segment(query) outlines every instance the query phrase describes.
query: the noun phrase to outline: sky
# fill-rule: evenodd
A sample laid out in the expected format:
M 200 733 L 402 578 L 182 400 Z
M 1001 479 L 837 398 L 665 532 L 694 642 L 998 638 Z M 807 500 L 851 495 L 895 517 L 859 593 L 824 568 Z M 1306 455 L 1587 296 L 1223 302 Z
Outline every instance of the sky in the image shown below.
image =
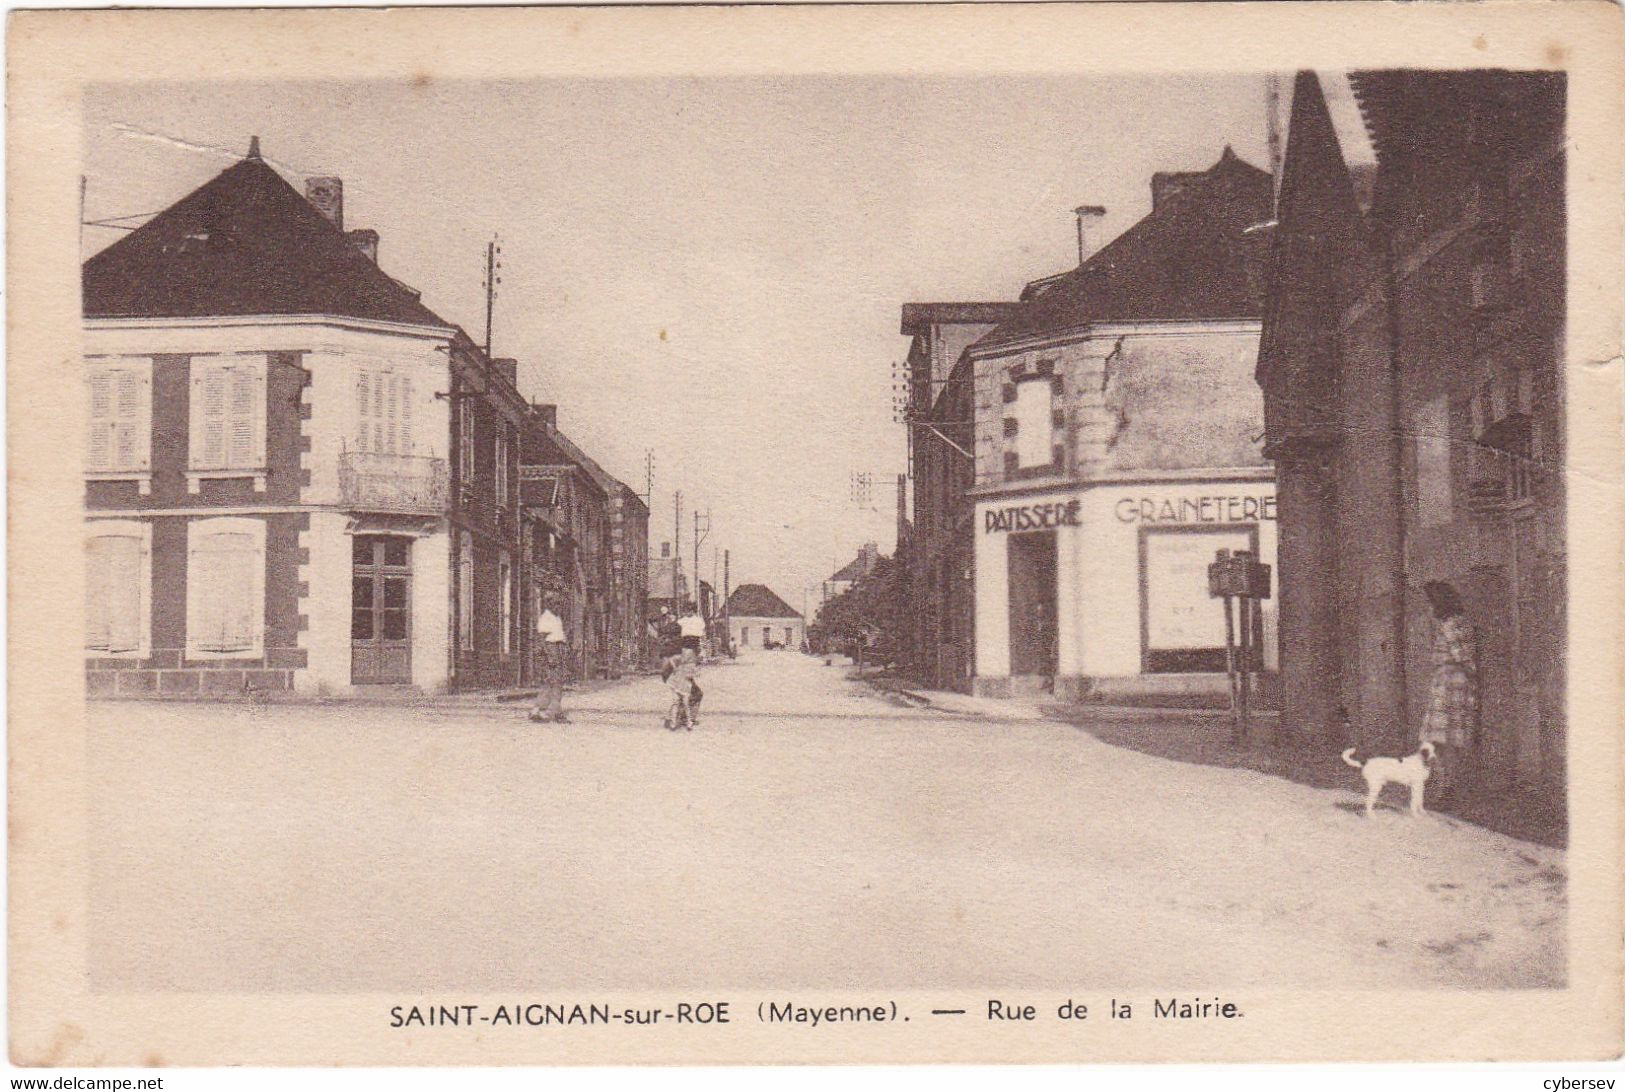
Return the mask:
M 693 512 L 709 512 L 711 528 L 700 554 L 702 577 L 720 582 L 720 550 L 730 551 L 732 584 L 765 582 L 798 609 L 817 606 L 817 585 L 872 539 L 887 553 L 895 543 L 896 474 L 906 471 L 904 427 L 892 421 L 892 366 L 907 354 L 899 313 L 904 302 L 1014 299 L 1026 282 L 1076 265 L 1075 206 L 1105 205 L 1104 242 L 1149 212 L 1152 172 L 1208 168 L 1228 143 L 1245 160 L 1267 168 L 1263 75 L 1179 74 L 1164 76 L 804 76 L 459 82 L 99 85 L 85 98 L 85 220 L 159 211 L 225 169 L 259 136 L 264 157 L 298 188 L 313 174 L 344 179 L 346 227 L 378 230 L 382 268 L 422 292 L 425 305 L 482 338 L 486 243 L 497 236 L 503 254 L 492 351 L 519 359 L 520 390 L 534 401 L 558 403 L 560 427 L 607 469 L 642 492 L 647 451 L 655 455 L 650 554 L 674 536 L 674 491 L 682 491 L 682 556 L 693 573 Z M 853 473 L 875 476 L 868 509 L 852 501 Z M 86 228 L 85 255 L 112 243 L 118 231 Z

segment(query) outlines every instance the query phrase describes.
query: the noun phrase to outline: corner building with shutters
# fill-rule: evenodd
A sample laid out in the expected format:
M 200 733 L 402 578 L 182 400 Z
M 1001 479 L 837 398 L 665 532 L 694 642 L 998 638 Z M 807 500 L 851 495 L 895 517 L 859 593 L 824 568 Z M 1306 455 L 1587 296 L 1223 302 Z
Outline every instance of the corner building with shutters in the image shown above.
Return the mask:
M 375 686 L 430 692 L 460 685 L 510 685 L 521 681 L 523 657 L 517 432 L 528 416 L 508 362 L 496 362 L 377 266 L 378 234 L 343 229 L 342 182 L 311 178 L 303 196 L 259 158 L 256 146 L 246 157 L 83 265 L 84 363 L 89 429 L 85 449 L 87 690 L 93 695 L 202 695 L 282 690 L 337 694 Z

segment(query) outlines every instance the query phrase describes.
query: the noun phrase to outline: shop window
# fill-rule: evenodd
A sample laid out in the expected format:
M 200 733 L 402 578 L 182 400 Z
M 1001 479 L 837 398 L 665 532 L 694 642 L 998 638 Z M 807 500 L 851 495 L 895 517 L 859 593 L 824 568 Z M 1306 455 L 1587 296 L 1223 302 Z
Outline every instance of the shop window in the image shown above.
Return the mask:
M 262 653 L 264 610 L 265 524 L 261 519 L 219 518 L 192 521 L 188 526 L 187 595 L 187 654 L 195 658 L 252 657 Z
M 144 362 L 94 363 L 87 371 L 89 433 L 87 443 L 86 471 L 94 476 L 128 475 L 146 480 L 150 465 L 151 366 Z
M 1208 595 L 1207 570 L 1219 549 L 1255 552 L 1257 548 L 1255 531 L 1199 528 L 1155 530 L 1142 530 L 1141 555 L 1142 669 L 1149 674 L 1222 672 L 1227 669 L 1226 636 L 1223 601 Z
M 94 521 L 86 538 L 86 648 L 107 656 L 142 656 L 146 654 L 150 592 L 150 524 L 133 521 Z

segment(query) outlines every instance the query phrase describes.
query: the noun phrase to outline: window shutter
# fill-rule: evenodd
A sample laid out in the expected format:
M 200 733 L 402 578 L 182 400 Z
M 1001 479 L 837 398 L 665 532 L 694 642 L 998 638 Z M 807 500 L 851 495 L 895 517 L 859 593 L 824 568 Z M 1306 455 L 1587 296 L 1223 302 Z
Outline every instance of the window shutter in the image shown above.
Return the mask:
M 473 633 L 473 562 L 471 537 L 465 532 L 460 537 L 458 556 L 458 610 L 459 646 L 464 649 L 474 648 Z
M 460 406 L 459 478 L 466 483 L 473 482 L 475 454 L 474 446 L 475 426 L 474 414 L 475 410 L 473 403 L 464 401 Z
M 386 452 L 384 421 L 385 416 L 384 407 L 384 380 L 382 376 L 374 376 L 372 387 L 373 397 L 372 403 L 373 433 L 373 450 L 379 452 Z
M 112 460 L 113 402 L 112 390 L 113 380 L 112 373 L 106 370 L 95 370 L 88 376 L 90 405 L 87 453 L 88 468 L 93 471 L 110 469 Z
M 194 646 L 204 651 L 222 652 L 241 651 L 253 647 L 255 630 L 255 615 L 260 607 L 259 598 L 251 592 L 260 585 L 255 570 L 259 555 L 253 537 L 243 532 L 216 532 L 204 535 L 192 553 L 189 566 L 189 595 L 195 597 L 192 621 Z
M 216 536 L 208 536 L 200 540 L 190 553 L 188 561 L 189 639 L 193 647 L 202 651 L 218 651 L 222 649 L 224 640 L 223 601 L 225 597 L 219 554 L 215 547 Z
M 91 538 L 86 545 L 86 595 L 85 610 L 86 632 L 86 649 L 104 650 L 108 647 L 109 631 L 108 604 L 109 565 L 107 546 L 110 538 Z
M 141 542 L 132 536 L 102 538 L 107 547 L 108 562 L 105 568 L 105 612 L 107 635 L 106 647 L 111 653 L 132 651 L 140 648 L 141 569 Z
M 402 455 L 410 455 L 412 451 L 412 418 L 411 379 L 404 376 L 399 379 L 399 401 L 400 405 L 399 422 L 399 448 Z
M 386 420 L 386 441 L 384 450 L 392 454 L 397 452 L 397 437 L 399 390 L 399 383 L 397 377 L 391 376 L 387 378 L 387 391 L 385 400 Z
M 138 469 L 137 448 L 141 386 L 140 377 L 135 371 L 125 368 L 116 373 L 116 391 L 115 420 L 113 429 L 115 469 Z
M 253 646 L 256 629 L 255 614 L 263 606 L 257 598 L 245 592 L 259 585 L 254 570 L 259 558 L 253 540 L 245 533 L 218 537 L 230 540 L 222 553 L 225 584 L 232 591 L 224 597 L 222 630 L 231 650 L 249 649 Z
M 198 426 L 193 437 L 197 447 L 193 457 L 193 466 L 203 468 L 216 468 L 225 465 L 226 447 L 226 372 L 222 368 L 204 366 L 194 383 L 194 395 L 197 399 L 197 416 Z
M 257 375 L 245 366 L 228 370 L 230 401 L 228 465 L 235 468 L 259 465 L 256 448 Z
M 369 373 L 363 370 L 357 373 L 357 446 L 359 451 L 366 452 L 370 450 L 370 427 L 369 423 L 370 409 Z
M 137 372 L 136 397 L 137 401 L 131 427 L 136 432 L 134 468 L 146 470 L 151 468 L 151 439 L 152 373 L 150 368 L 144 367 Z

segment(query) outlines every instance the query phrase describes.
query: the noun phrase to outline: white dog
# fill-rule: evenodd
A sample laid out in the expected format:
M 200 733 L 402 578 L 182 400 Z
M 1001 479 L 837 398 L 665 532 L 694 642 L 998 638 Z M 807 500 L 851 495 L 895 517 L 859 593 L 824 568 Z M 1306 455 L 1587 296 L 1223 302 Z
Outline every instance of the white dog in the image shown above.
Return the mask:
M 1353 758 L 1356 748 L 1350 748 L 1341 753 L 1346 764 L 1361 770 L 1367 787 L 1365 812 L 1368 817 L 1372 815 L 1376 801 L 1383 787 L 1390 782 L 1410 786 L 1410 814 L 1420 816 L 1424 810 L 1424 786 L 1430 774 L 1436 751 L 1432 742 L 1423 742 L 1416 753 L 1400 758 L 1381 756 L 1371 758 L 1362 763 Z

